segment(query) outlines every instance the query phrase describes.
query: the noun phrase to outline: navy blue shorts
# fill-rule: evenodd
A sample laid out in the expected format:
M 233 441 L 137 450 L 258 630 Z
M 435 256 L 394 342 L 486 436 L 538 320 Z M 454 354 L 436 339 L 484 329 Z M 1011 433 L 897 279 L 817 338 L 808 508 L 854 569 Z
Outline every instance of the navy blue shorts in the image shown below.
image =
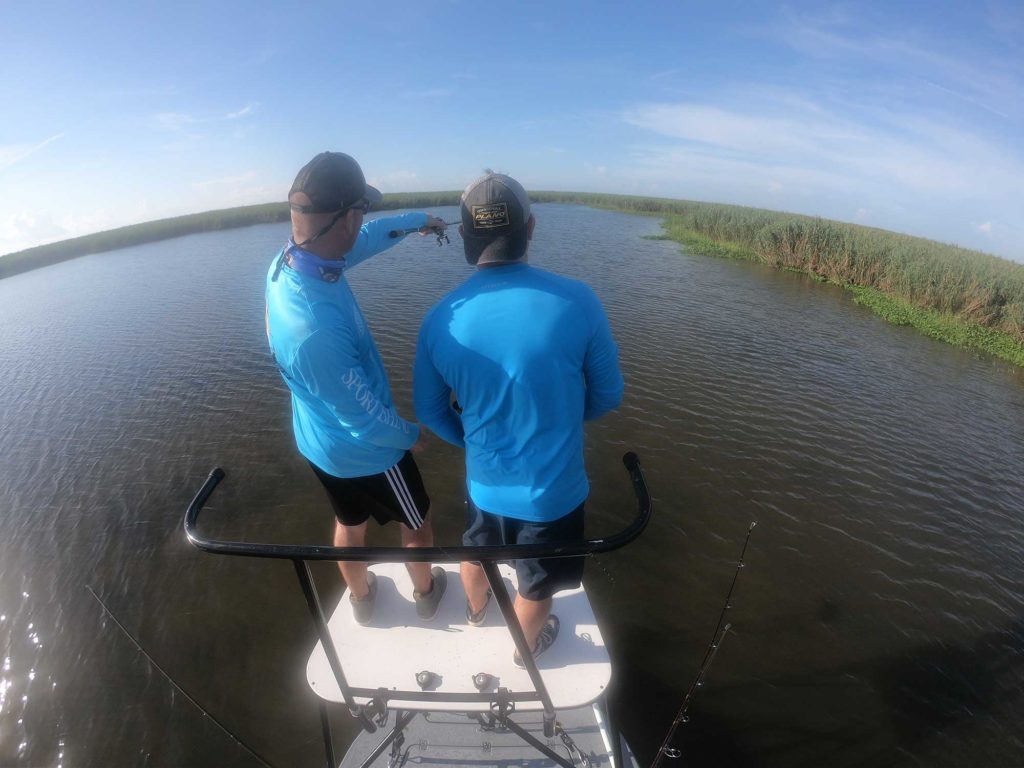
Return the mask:
M 336 516 L 341 525 L 354 526 L 362 524 L 372 515 L 378 523 L 383 525 L 391 521 L 397 521 L 414 530 L 420 528 L 425 522 L 430 504 L 420 473 L 411 453 L 406 451 L 400 461 L 383 473 L 364 477 L 340 478 L 325 472 L 311 462 L 309 464 L 323 485 Z
M 463 543 L 467 546 L 492 546 L 547 543 L 558 544 L 583 541 L 584 537 L 584 503 L 557 520 L 546 522 L 531 522 L 497 515 L 479 509 L 470 498 L 467 502 L 467 517 Z M 564 557 L 562 558 L 524 559 L 515 561 L 519 594 L 526 599 L 537 601 L 548 599 L 561 590 L 580 587 L 584 566 L 584 557 Z

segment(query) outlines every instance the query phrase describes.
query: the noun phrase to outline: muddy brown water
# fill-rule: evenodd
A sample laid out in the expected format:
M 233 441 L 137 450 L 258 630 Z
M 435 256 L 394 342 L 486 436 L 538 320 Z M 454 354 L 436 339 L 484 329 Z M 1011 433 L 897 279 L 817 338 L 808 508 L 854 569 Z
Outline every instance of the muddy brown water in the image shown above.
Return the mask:
M 1024 711 L 1024 377 L 1019 370 L 883 323 L 839 289 L 762 266 L 687 255 L 671 242 L 643 239 L 660 231 L 658 220 L 564 205 L 539 205 L 533 263 L 588 281 L 607 305 L 628 386 L 620 411 L 588 427 L 589 534 L 610 533 L 628 520 L 634 509 L 620 456 L 629 449 L 640 454 L 655 502 L 656 517 L 642 539 L 623 551 L 588 562 L 586 583 L 616 664 L 614 708 L 641 762 L 649 764 L 705 651 L 750 521 L 758 522 L 729 615 L 732 627 L 676 741 L 693 766 L 1024 765 L 1019 724 Z M 0 766 L 313 766 L 323 762 L 315 701 L 303 678 L 313 633 L 289 563 L 215 557 L 191 549 L 181 532 L 183 509 L 212 466 L 228 471 L 203 524 L 208 533 L 257 540 L 328 543 L 332 518 L 319 487 L 293 446 L 286 392 L 265 351 L 261 290 L 267 265 L 288 232 L 279 224 L 186 237 L 88 257 L 0 280 Z M 470 273 L 458 246 L 413 238 L 352 271 L 350 278 L 381 349 L 400 408 L 411 416 L 410 367 L 419 320 L 432 302 Z M 420 461 L 431 494 L 438 539 L 455 541 L 460 533 L 462 470 L 458 452 L 437 440 Z M 334 600 L 341 586 L 331 564 L 313 568 L 322 591 Z M 356 732 L 340 709 L 333 719 L 341 745 Z

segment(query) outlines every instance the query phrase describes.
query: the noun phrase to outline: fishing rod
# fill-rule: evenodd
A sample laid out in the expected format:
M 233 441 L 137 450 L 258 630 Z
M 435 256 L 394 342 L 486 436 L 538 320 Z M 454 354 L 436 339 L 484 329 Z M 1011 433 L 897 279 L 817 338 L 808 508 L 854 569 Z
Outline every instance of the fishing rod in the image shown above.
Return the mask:
M 697 690 L 703 686 L 705 678 L 723 640 L 731 628 L 731 624 L 723 624 L 727 610 L 732 608 L 731 599 L 741 570 L 745 567 L 744 559 L 751 534 L 757 523 L 750 523 L 728 593 L 711 640 L 697 674 L 686 693 L 680 708 L 650 768 L 658 768 L 663 757 L 677 759 L 682 756 L 681 750 L 669 746 L 679 725 L 689 721 L 688 713 L 689 705 Z
M 425 227 L 416 227 L 412 228 L 391 230 L 388 234 L 390 238 L 396 238 L 403 237 L 409 234 L 419 232 Z M 445 243 L 451 243 L 444 230 L 433 226 L 430 230 L 436 235 L 439 247 Z M 447 226 L 453 226 L 462 222 L 443 222 Z
M 86 588 L 99 604 L 103 610 L 120 630 L 136 648 L 149 662 L 169 683 L 218 727 L 230 738 L 262 764 L 268 768 L 275 767 L 251 748 L 208 711 L 190 694 L 175 681 L 142 646 L 139 642 L 117 618 L 91 586 L 86 584 Z

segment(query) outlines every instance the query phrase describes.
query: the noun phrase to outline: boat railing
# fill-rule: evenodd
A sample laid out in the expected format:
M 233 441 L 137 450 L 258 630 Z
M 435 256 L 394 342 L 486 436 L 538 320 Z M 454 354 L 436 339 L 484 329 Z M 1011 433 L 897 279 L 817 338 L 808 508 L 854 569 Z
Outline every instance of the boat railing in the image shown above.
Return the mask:
M 638 456 L 630 451 L 622 456 L 638 505 L 637 514 L 628 526 L 614 535 L 570 543 L 497 546 L 367 547 L 340 547 L 317 545 L 273 544 L 211 539 L 200 534 L 198 530 L 199 515 L 226 473 L 219 467 L 212 470 L 186 510 L 184 529 L 190 543 L 204 551 L 218 554 L 291 560 L 293 564 L 320 640 L 346 706 L 366 731 L 375 732 L 374 718 L 382 715 L 389 699 L 398 701 L 491 702 L 492 710 L 511 707 L 515 701 L 540 701 L 544 710 L 544 732 L 549 737 L 554 733 L 555 709 L 531 652 L 498 569 L 498 562 L 529 558 L 555 558 L 590 556 L 619 549 L 636 539 L 646 527 L 652 514 L 652 504 Z M 501 688 L 497 693 L 457 694 L 423 690 L 407 691 L 354 688 L 347 683 L 308 565 L 309 561 L 414 562 L 449 563 L 467 561 L 478 562 L 483 569 L 494 597 L 535 689 L 531 692 L 511 692 Z M 321 720 L 329 764 L 333 764 L 333 749 L 326 707 L 320 700 Z M 366 704 L 357 704 L 356 697 L 370 699 Z

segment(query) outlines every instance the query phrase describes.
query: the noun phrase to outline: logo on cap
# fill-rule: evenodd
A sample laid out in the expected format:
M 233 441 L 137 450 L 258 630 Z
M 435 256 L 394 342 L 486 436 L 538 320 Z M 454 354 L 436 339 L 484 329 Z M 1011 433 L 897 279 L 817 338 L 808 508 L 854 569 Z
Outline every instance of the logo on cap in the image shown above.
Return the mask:
M 507 204 L 503 202 L 484 205 L 472 205 L 473 229 L 490 229 L 507 226 L 511 223 Z

